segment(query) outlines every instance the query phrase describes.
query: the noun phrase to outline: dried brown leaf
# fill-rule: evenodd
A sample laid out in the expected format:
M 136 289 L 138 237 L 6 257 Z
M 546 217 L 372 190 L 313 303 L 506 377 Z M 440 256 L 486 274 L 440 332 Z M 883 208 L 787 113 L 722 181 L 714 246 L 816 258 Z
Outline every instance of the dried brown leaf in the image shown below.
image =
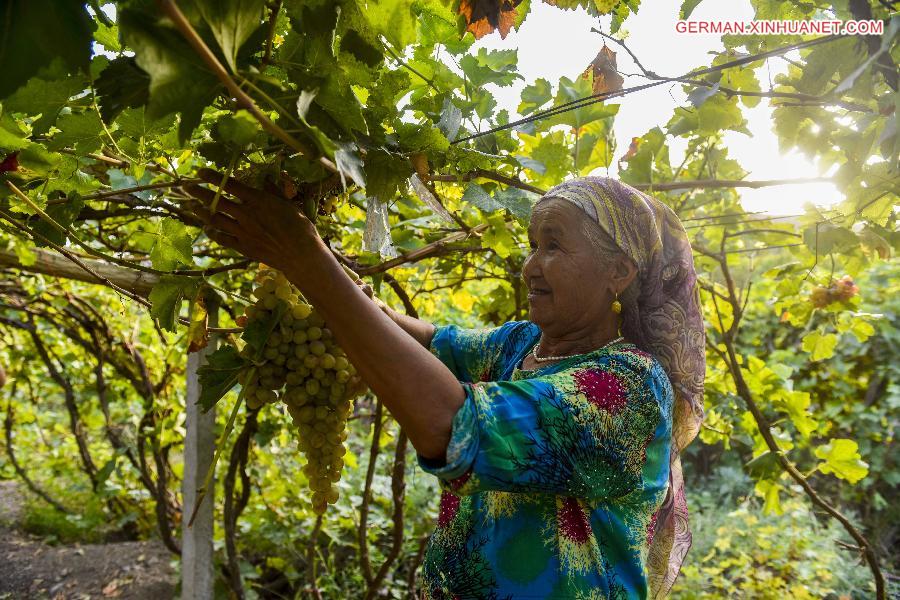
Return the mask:
M 208 322 L 208 313 L 205 302 L 203 286 L 201 286 L 194 301 L 191 306 L 190 319 L 188 330 L 188 353 L 196 352 L 206 347 L 209 341 Z
M 626 153 L 620 160 L 620 162 L 627 162 L 636 155 L 637 152 L 642 141 L 642 138 L 638 137 L 633 137 L 629 147 Z
M 475 38 L 479 39 L 499 29 L 501 38 L 505 38 L 515 23 L 517 15 L 516 7 L 520 4 L 522 0 L 461 0 L 458 11 L 467 21 L 467 31 L 471 32 Z
M 623 77 L 617 72 L 616 55 L 605 43 L 593 61 L 588 66 L 582 75 L 585 77 L 593 76 L 593 93 L 598 94 L 609 93 L 621 90 L 624 82 Z

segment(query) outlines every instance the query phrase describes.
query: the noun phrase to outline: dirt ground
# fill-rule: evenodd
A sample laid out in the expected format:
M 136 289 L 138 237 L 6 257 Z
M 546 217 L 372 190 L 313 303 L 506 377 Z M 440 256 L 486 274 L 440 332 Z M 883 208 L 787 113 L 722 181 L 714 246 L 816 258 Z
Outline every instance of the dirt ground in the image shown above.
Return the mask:
M 0 600 L 70 600 L 116 598 L 126 600 L 166 600 L 174 597 L 176 577 L 170 565 L 171 554 L 158 541 L 73 545 L 50 545 L 20 530 L 18 524 L 22 516 L 22 493 L 16 483 L 0 481 Z

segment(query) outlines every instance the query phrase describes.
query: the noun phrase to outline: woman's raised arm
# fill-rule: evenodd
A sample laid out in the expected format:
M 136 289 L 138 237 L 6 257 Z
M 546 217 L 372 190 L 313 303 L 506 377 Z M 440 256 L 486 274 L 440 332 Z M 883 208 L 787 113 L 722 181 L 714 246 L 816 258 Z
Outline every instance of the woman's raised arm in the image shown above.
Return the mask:
M 425 348 L 429 348 L 436 329 L 434 325 L 424 320 L 401 313 L 380 302 L 379 306 L 391 319 Z M 357 281 L 357 283 L 369 298 L 374 296 L 372 288 L 361 280 Z
M 213 239 L 280 270 L 318 310 L 362 378 L 383 402 L 404 429 L 419 454 L 430 459 L 443 459 L 450 437 L 452 418 L 466 399 L 464 390 L 450 370 L 426 348 L 431 334 L 420 320 L 394 319 L 376 306 L 347 274 L 317 233 L 314 225 L 290 202 L 232 180 L 225 184 L 225 190 L 239 199 L 239 203 L 221 197 L 218 203 L 219 212 L 213 214 L 199 208 L 198 215 L 207 224 L 206 233 Z M 205 202 L 211 202 L 214 195 L 209 189 L 191 187 L 192 194 Z M 211 184 L 218 184 L 222 178 L 214 172 L 201 171 L 200 176 Z

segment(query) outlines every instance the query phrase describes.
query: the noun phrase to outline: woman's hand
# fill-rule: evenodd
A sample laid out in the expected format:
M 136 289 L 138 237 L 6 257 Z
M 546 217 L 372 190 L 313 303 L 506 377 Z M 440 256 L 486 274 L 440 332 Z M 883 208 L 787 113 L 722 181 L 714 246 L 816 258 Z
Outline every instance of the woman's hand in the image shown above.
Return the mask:
M 465 392 L 453 373 L 426 348 L 434 326 L 408 317 L 411 324 L 406 331 L 394 320 L 397 313 L 375 307 L 363 284 L 356 283 L 318 236 L 314 226 L 296 207 L 279 197 L 230 180 L 223 189 L 238 200 L 220 197 L 215 213 L 210 209 L 216 193 L 198 186 L 188 188 L 204 205 L 196 210 L 210 238 L 280 270 L 318 311 L 358 372 L 359 376 L 382 401 L 408 434 L 417 451 L 428 459 L 444 457 L 450 437 L 452 419 L 465 400 Z M 221 180 L 221 174 L 202 169 L 198 174 L 204 180 L 216 186 Z
M 243 254 L 285 272 L 295 269 L 302 261 L 303 250 L 318 239 L 318 234 L 313 223 L 305 216 L 295 204 L 268 192 L 251 187 L 231 178 L 225 183 L 223 191 L 235 197 L 237 202 L 221 193 L 214 214 L 211 209 L 216 193 L 198 185 L 187 186 L 187 191 L 201 202 L 201 206 L 195 208 L 195 212 L 205 225 L 204 230 L 210 238 Z M 222 175 L 210 169 L 200 169 L 198 177 L 217 187 L 222 181 Z

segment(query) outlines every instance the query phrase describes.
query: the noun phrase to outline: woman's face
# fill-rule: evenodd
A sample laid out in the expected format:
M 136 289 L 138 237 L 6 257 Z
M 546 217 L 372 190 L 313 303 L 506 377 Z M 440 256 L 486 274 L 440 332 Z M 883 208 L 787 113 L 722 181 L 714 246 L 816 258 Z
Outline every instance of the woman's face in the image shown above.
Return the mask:
M 529 242 L 531 250 L 523 266 L 523 279 L 529 291 L 530 320 L 539 326 L 545 334 L 562 337 L 591 329 L 614 317 L 610 309 L 617 280 L 613 266 L 608 261 L 602 260 L 597 248 L 588 236 L 586 216 L 581 209 L 564 199 L 553 198 L 538 202 L 533 211 L 528 231 Z

